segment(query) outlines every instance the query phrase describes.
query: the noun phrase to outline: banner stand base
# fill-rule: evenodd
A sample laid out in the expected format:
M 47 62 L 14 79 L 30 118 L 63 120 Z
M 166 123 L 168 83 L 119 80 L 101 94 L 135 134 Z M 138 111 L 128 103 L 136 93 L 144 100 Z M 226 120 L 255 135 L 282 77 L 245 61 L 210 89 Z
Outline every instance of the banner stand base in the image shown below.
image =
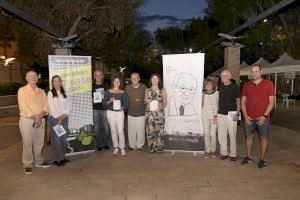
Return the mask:
M 194 156 L 201 155 L 202 155 L 206 152 L 204 151 L 194 151 L 180 150 L 164 150 L 164 152 L 170 152 L 172 156 L 173 155 L 176 153 L 186 153 L 193 154 Z
M 93 153 L 96 151 L 94 150 L 86 150 L 88 151 L 83 151 L 71 153 L 67 153 L 66 156 L 67 157 L 77 155 L 81 155 L 82 154 L 87 155 L 89 153 Z

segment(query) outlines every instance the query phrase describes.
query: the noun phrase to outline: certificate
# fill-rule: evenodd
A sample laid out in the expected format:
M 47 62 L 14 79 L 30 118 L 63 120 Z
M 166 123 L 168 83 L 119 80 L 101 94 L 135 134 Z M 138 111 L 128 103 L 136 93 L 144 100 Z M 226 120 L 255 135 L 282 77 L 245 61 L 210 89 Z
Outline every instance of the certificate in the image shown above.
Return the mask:
M 94 103 L 101 103 L 102 101 L 102 96 L 101 92 L 97 92 L 99 91 L 93 93 L 94 95 L 94 100 L 93 98 Z
M 150 111 L 156 111 L 158 108 L 158 100 L 152 100 L 150 103 Z
M 121 101 L 119 100 L 113 100 L 113 110 L 120 110 L 121 108 Z
M 60 137 L 65 134 L 66 134 L 66 132 L 64 128 L 62 127 L 64 126 L 58 125 L 54 126 L 53 128 L 57 136 Z

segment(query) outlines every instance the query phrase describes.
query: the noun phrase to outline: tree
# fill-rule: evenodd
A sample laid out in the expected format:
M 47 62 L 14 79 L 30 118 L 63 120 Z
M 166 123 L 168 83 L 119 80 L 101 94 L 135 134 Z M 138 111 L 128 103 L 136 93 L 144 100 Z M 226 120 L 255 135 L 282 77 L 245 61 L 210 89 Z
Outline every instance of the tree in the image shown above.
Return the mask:
M 74 43 L 79 43 L 86 48 L 97 52 L 101 49 L 102 43 L 107 37 L 111 33 L 120 31 L 135 21 L 137 14 L 136 8 L 144 2 L 143 0 L 121 0 L 117 1 L 105 0 L 63 0 L 59 1 L 55 0 L 45 0 L 41 1 L 35 0 L 18 0 L 10 1 L 6 1 L 24 12 L 34 17 L 53 29 L 57 33 L 63 37 L 74 34 L 80 35 L 79 37 L 73 40 Z M 58 41 L 47 34 L 17 19 L 0 15 L 0 25 L 2 31 L 4 26 L 11 38 L 6 38 L 7 44 L 12 39 L 16 39 L 20 41 L 19 46 L 19 51 L 24 57 L 28 63 L 33 63 L 36 59 L 38 57 L 45 61 L 47 60 L 47 55 L 52 54 L 53 50 L 50 44 Z M 0 39 L 6 36 L 1 30 Z

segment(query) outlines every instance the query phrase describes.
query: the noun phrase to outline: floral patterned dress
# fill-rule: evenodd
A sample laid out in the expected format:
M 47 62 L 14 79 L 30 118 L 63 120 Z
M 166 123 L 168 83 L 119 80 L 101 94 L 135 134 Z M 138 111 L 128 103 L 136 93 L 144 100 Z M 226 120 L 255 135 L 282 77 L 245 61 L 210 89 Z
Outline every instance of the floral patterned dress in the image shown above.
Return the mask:
M 150 111 L 150 108 L 149 103 L 146 108 L 145 115 L 146 120 L 145 122 L 147 138 L 149 151 L 150 152 L 152 153 L 156 151 L 161 153 L 164 149 L 164 121 L 165 123 L 164 108 L 159 111 Z M 164 89 L 156 91 L 154 91 L 148 88 L 147 91 L 147 95 L 149 100 L 157 100 L 159 104 L 163 104 L 163 97 L 162 92 L 163 94 Z

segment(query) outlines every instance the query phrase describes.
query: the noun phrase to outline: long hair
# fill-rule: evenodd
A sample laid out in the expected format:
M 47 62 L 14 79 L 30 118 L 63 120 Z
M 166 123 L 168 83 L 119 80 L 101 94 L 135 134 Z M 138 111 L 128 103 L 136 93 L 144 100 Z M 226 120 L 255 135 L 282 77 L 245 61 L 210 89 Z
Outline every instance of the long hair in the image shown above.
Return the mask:
M 155 76 L 157 76 L 159 80 L 158 85 L 158 86 L 161 91 L 162 87 L 162 81 L 159 74 L 157 73 L 155 73 L 151 75 L 149 79 L 149 88 L 153 87 L 152 86 L 152 84 L 151 79 Z
M 213 89 L 212 87 L 213 93 L 217 90 L 217 86 L 215 81 L 211 79 L 207 79 L 204 81 L 203 88 L 204 92 L 206 92 L 206 85 L 209 83 L 211 83 L 213 87 Z
M 57 75 L 53 76 L 51 81 L 52 87 L 51 91 L 53 95 L 53 98 L 56 97 L 58 98 L 58 95 L 53 83 L 55 78 L 59 78 L 60 80 L 61 81 L 62 81 L 61 77 Z M 67 98 L 66 92 L 65 91 L 63 87 L 64 86 L 61 86 L 60 90 L 64 98 Z

